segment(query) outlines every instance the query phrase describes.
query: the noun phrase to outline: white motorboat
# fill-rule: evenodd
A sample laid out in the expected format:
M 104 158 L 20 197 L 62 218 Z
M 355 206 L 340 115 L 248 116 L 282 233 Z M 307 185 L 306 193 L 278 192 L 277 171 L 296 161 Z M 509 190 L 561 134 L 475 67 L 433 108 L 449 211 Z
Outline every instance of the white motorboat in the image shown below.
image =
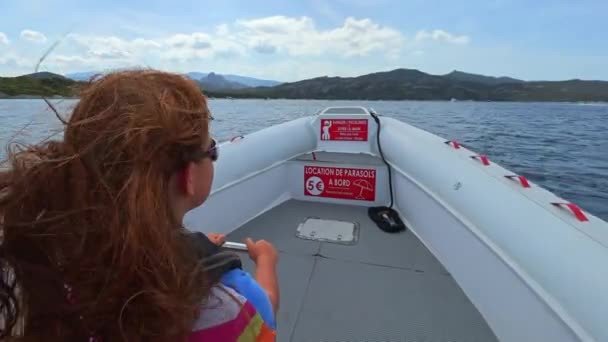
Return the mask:
M 217 163 L 212 193 L 207 202 L 186 216 L 186 225 L 195 230 L 227 233 L 229 241 L 240 242 L 247 236 L 272 241 L 280 252 L 281 307 L 277 316 L 279 341 L 608 341 L 608 259 L 608 224 L 528 180 L 453 141 L 442 138 L 392 118 L 379 117 L 363 107 L 330 107 L 313 116 L 301 118 L 262 130 L 220 145 L 222 156 Z M 381 230 L 368 214 L 368 208 L 391 205 L 408 229 L 393 233 Z M 381 219 L 386 230 L 398 230 L 398 223 L 385 214 Z M 244 255 L 245 268 L 253 267 Z

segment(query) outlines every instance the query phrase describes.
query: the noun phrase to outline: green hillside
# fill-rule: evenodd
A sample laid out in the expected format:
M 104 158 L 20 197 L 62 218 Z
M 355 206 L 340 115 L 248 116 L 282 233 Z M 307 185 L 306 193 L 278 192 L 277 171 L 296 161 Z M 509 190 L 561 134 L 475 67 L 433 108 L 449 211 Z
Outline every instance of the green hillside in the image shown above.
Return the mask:
M 380 72 L 354 77 L 320 77 L 289 83 L 285 83 L 272 87 L 263 87 L 236 89 L 219 89 L 206 84 L 201 84 L 204 92 L 211 97 L 308 99 L 396 100 L 436 100 L 511 101 L 608 101 L 608 81 L 569 80 L 565 81 L 537 81 L 529 82 L 507 77 L 492 77 L 455 71 L 445 75 L 433 75 L 411 69 L 397 69 L 392 71 Z M 29 96 L 57 96 L 70 97 L 75 96 L 81 83 L 53 73 L 43 72 L 16 77 L 0 77 L 0 97 Z
M 47 72 L 42 72 L 16 77 L 0 77 L 0 94 L 4 94 L 9 97 L 22 95 L 33 96 L 57 96 L 70 97 L 75 95 L 79 83 L 59 75 Z

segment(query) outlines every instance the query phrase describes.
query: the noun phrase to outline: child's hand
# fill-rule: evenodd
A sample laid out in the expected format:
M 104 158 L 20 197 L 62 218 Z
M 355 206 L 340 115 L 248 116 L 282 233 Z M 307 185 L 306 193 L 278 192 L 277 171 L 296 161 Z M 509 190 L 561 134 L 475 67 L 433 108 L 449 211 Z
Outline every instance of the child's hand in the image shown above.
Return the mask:
M 222 246 L 225 242 L 226 240 L 225 235 L 217 233 L 208 233 L 207 236 L 211 242 L 218 246 Z
M 248 237 L 245 241 L 251 259 L 255 262 L 256 266 L 255 278 L 258 283 L 265 291 L 271 303 L 272 303 L 273 311 L 276 315 L 279 305 L 279 289 L 277 273 L 278 253 L 272 244 L 264 240 L 259 240 L 255 242 Z
M 252 260 L 257 264 L 264 262 L 272 265 L 276 265 L 278 261 L 278 253 L 272 244 L 264 240 L 259 240 L 255 242 L 250 238 L 246 238 L 245 242 L 247 246 L 249 255 Z

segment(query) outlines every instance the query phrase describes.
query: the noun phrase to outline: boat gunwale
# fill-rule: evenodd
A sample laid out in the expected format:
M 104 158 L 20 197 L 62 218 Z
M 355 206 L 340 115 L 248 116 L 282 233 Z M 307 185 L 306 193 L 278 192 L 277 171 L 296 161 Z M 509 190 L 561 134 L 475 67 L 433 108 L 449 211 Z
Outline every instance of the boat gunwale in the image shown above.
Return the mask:
M 522 267 L 496 244 L 473 223 L 454 209 L 431 190 L 419 182 L 413 177 L 391 162 L 387 160 L 387 163 L 397 172 L 429 196 L 446 210 L 451 215 L 460 222 L 482 243 L 491 251 L 535 294 L 540 298 L 542 302 L 558 316 L 570 329 L 579 339 L 586 341 L 593 341 L 592 337 L 587 331 L 563 306 L 559 304 L 559 301 L 547 291 Z M 414 228 L 409 230 L 436 256 L 433 249 L 420 236 Z M 396 208 L 404 222 L 409 228 L 416 227 L 408 221 L 406 216 L 401 213 L 397 204 Z M 483 311 L 479 312 L 483 315 Z

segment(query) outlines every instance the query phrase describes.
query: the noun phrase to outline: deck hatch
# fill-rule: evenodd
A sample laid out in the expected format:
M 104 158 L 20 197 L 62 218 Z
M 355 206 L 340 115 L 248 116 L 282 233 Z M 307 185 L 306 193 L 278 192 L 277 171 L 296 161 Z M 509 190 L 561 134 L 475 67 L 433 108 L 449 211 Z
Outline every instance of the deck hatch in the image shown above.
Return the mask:
M 357 243 L 359 231 L 359 226 L 357 223 L 353 222 L 308 217 L 305 221 L 299 224 L 296 236 L 303 239 L 320 241 L 334 243 L 351 245 Z

